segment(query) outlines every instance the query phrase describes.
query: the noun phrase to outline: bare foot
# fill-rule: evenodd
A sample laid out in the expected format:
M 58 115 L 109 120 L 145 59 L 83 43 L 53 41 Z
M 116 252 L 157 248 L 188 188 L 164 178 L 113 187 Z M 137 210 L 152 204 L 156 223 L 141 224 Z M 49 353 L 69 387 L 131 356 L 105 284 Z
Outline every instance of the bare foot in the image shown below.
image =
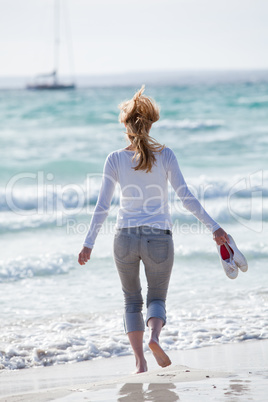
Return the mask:
M 169 358 L 162 348 L 160 347 L 159 343 L 155 340 L 151 339 L 149 342 L 149 347 L 151 350 L 157 362 L 161 367 L 165 367 L 170 365 L 171 363 L 170 359 Z
M 148 370 L 147 365 L 147 363 L 145 359 L 143 360 L 145 361 L 141 362 L 136 361 L 136 368 L 137 368 L 135 372 L 135 374 L 137 374 L 145 372 Z

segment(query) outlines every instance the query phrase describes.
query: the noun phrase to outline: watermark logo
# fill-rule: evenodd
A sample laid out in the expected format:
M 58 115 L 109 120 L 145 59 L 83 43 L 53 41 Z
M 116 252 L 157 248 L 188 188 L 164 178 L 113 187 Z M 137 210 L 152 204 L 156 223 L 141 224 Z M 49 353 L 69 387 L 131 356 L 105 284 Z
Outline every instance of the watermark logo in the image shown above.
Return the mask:
M 227 222 L 233 220 L 246 228 L 256 232 L 261 232 L 263 228 L 263 170 L 258 170 L 228 186 L 224 183 L 221 189 L 218 183 L 215 189 L 211 183 L 207 184 L 201 183 L 197 186 L 183 184 L 176 187 L 177 180 L 173 177 L 168 178 L 173 185 L 175 191 L 167 192 L 165 188 L 166 183 L 151 183 L 145 186 L 128 183 L 119 190 L 115 179 L 111 176 L 100 174 L 88 174 L 83 185 L 75 184 L 56 184 L 54 174 L 41 171 L 34 173 L 21 173 L 12 177 L 6 185 L 5 194 L 5 205 L 7 209 L 19 215 L 26 216 L 42 215 L 48 217 L 53 215 L 55 224 L 59 226 L 67 225 L 67 233 L 85 234 L 89 228 L 89 223 L 77 223 L 77 218 L 81 213 L 95 216 L 99 222 L 103 222 L 109 212 L 123 219 L 133 225 L 133 219 L 135 220 L 134 224 L 145 216 L 149 217 L 148 222 L 157 221 L 158 215 L 164 219 L 171 214 L 173 221 L 173 230 L 185 233 L 187 224 L 190 231 L 194 233 L 209 229 L 197 221 L 189 219 L 189 215 L 195 215 L 202 222 L 208 221 L 206 209 L 208 199 L 214 199 L 212 203 L 208 204 L 208 209 L 217 207 L 214 200 L 218 200 Z M 166 227 L 170 227 L 172 221 L 168 220 Z M 113 229 L 108 225 L 104 231 Z M 97 202 L 100 192 L 102 198 Z M 216 221 L 218 216 L 212 216 Z M 225 222 L 220 222 L 223 226 Z
M 237 222 L 247 228 L 256 232 L 262 232 L 263 228 L 263 171 L 259 170 L 236 182 L 230 189 L 227 199 L 227 207 L 230 214 Z M 241 202 L 241 195 L 242 197 L 243 202 Z

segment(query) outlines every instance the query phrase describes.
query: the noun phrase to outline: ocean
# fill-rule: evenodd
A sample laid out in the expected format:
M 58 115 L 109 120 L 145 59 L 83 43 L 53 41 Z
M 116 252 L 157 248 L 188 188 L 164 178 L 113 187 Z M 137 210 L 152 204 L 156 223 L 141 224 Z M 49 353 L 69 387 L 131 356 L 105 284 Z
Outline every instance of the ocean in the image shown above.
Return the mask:
M 240 272 L 236 280 L 227 279 L 220 262 L 215 243 L 206 228 L 184 209 L 170 187 L 170 207 L 172 216 L 175 259 L 167 301 L 167 323 L 161 334 L 161 344 L 166 351 L 206 347 L 212 345 L 268 339 L 268 248 L 267 239 L 268 203 L 268 73 L 237 73 L 232 75 L 197 75 L 178 78 L 163 75 L 144 82 L 140 76 L 135 83 L 125 78 L 123 85 L 111 78 L 102 85 L 99 77 L 97 85 L 80 85 L 75 91 L 28 91 L 20 87 L 0 90 L 0 334 L 0 369 L 13 369 L 60 364 L 132 354 L 123 326 L 123 295 L 113 259 L 112 248 L 118 202 L 118 190 L 115 194 L 109 215 L 98 237 L 89 263 L 82 267 L 76 261 L 88 228 L 100 186 L 102 169 L 106 157 L 111 151 L 126 147 L 124 128 L 118 122 L 118 104 L 123 100 L 130 98 L 143 83 L 147 84 L 146 94 L 156 99 L 161 108 L 161 119 L 152 127 L 151 136 L 174 150 L 183 174 L 191 190 L 210 214 L 234 239 L 248 261 L 249 269 L 247 273 Z M 144 300 L 146 296 L 146 283 L 144 273 L 141 268 Z

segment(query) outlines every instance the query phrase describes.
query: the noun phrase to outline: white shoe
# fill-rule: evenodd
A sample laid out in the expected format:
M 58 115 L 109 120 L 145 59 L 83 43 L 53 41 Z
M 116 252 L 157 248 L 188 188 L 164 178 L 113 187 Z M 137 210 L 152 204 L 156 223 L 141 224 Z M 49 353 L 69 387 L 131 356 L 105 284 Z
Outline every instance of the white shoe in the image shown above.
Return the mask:
M 239 251 L 234 240 L 231 235 L 228 234 L 229 240 L 229 246 L 233 253 L 233 258 L 235 262 L 235 263 L 242 272 L 246 272 L 248 270 L 248 266 L 247 261 L 243 254 Z
M 216 244 L 217 249 L 220 257 L 221 263 L 227 276 L 231 279 L 235 279 L 238 275 L 238 268 L 235 262 L 233 257 L 234 255 L 227 243 L 224 244 L 220 246 Z

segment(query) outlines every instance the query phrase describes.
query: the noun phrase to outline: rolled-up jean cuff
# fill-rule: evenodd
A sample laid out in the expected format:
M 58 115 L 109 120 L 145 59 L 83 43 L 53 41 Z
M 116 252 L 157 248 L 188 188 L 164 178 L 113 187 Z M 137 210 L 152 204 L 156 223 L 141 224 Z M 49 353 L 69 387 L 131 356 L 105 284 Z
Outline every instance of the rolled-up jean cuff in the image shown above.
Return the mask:
M 140 312 L 135 312 L 131 313 L 125 312 L 124 317 L 124 322 L 125 332 L 127 333 L 135 331 L 145 331 L 145 326 L 142 313 Z
M 148 326 L 148 322 L 150 318 L 160 318 L 163 322 L 163 327 L 166 323 L 166 317 L 165 302 L 161 300 L 155 300 L 150 303 L 147 309 L 146 325 Z

